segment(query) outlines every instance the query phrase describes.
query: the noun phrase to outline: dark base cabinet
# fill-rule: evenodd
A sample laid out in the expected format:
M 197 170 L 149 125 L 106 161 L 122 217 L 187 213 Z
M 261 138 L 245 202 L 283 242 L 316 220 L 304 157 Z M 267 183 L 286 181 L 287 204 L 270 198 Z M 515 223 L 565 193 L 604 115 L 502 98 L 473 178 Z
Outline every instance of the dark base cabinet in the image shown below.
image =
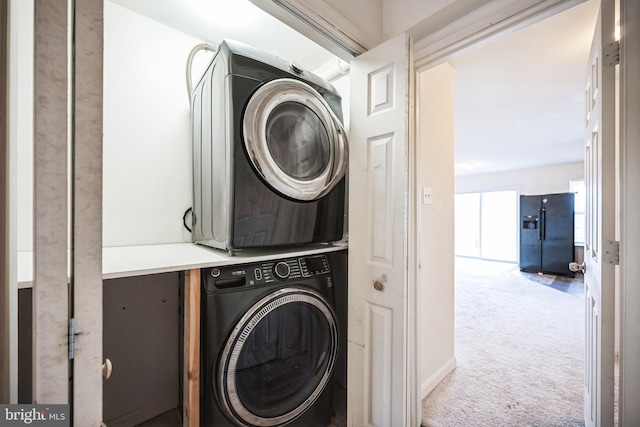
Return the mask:
M 105 280 L 103 294 L 103 356 L 113 362 L 112 378 L 103 382 L 103 418 L 108 426 L 133 426 L 156 417 L 177 407 L 179 389 L 178 338 L 178 294 L 179 284 L 178 273 L 160 274 L 128 278 Z M 32 289 L 26 288 L 18 291 L 18 402 L 22 404 L 32 404 Z
M 33 402 L 32 395 L 32 335 L 32 288 L 18 289 L 18 404 L 30 404 Z
M 166 273 L 154 275 L 104 280 L 103 300 L 103 354 L 113 362 L 113 372 L 111 378 L 103 382 L 103 419 L 108 426 L 133 426 L 167 412 L 178 406 L 179 378 L 181 374 L 178 361 L 179 341 L 179 273 Z

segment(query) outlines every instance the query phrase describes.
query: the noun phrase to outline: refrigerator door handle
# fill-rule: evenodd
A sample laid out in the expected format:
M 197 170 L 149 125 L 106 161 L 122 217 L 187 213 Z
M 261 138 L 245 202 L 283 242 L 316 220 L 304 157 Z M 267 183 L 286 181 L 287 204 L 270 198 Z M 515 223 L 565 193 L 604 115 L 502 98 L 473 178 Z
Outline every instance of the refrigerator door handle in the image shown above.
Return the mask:
M 545 240 L 546 238 L 546 209 L 542 207 L 541 212 L 541 221 L 540 228 L 541 240 Z
M 543 226 L 542 219 L 542 210 L 540 209 L 538 209 L 538 217 L 536 221 L 538 222 L 537 226 L 538 230 L 538 240 L 542 240 L 542 224 Z

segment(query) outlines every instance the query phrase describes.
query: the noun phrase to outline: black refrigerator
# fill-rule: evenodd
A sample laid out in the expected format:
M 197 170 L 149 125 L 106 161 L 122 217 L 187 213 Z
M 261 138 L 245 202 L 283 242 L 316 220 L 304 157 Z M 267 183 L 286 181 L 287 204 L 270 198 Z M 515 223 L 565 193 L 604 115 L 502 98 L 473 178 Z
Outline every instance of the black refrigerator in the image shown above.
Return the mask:
M 537 195 L 520 195 L 520 202 L 520 270 L 539 273 L 547 273 L 570 276 L 575 275 L 568 268 L 569 263 L 574 262 L 574 193 L 561 193 L 559 194 Z

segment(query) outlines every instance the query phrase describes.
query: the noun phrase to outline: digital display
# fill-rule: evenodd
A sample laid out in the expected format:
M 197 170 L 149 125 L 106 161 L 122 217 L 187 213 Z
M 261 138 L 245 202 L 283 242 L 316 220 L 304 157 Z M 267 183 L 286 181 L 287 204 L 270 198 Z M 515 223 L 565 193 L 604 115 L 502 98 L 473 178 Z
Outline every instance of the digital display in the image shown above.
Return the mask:
M 308 273 L 313 274 L 328 272 L 328 267 L 326 263 L 326 258 L 323 256 L 318 256 L 320 257 L 304 258 L 304 264 L 306 265 L 306 269 Z

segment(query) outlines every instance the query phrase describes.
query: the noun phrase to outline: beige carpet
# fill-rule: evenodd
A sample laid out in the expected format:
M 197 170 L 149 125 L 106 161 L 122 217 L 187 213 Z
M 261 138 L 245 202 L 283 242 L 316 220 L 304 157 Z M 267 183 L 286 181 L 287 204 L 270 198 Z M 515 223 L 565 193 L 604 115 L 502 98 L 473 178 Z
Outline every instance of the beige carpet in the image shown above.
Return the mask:
M 459 427 L 583 426 L 582 386 L 583 382 L 583 298 L 576 288 L 581 285 L 580 278 L 572 280 L 562 279 L 564 285 L 571 285 L 573 293 L 563 292 L 550 286 L 559 278 L 521 273 L 514 264 L 497 263 L 461 258 L 456 259 L 456 296 L 455 352 L 458 367 L 422 402 L 422 425 L 429 427 Z

